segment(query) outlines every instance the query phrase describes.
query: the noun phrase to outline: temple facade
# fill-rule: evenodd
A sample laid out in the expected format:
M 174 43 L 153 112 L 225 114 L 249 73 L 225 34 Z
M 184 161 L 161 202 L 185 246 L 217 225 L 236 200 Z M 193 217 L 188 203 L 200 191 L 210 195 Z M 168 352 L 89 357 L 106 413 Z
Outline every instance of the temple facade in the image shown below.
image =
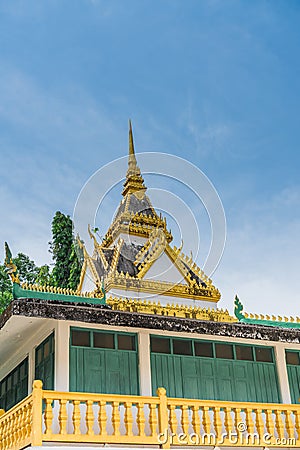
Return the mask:
M 89 233 L 94 245 L 93 253 L 89 254 L 84 244 L 79 240 L 85 258 L 77 291 L 36 285 L 21 284 L 8 245 L 6 249 L 6 264 L 13 283 L 13 300 L 0 319 L 0 450 L 49 447 L 54 448 L 94 448 L 98 446 L 129 448 L 148 447 L 154 448 L 199 447 L 300 448 L 300 319 L 246 314 L 241 303 L 236 297 L 233 315 L 218 307 L 220 292 L 192 259 L 182 253 L 182 249 L 172 245 L 173 238 L 165 219 L 153 209 L 135 154 L 132 130 L 130 125 L 128 167 L 119 208 L 103 240 L 99 240 L 89 226 Z

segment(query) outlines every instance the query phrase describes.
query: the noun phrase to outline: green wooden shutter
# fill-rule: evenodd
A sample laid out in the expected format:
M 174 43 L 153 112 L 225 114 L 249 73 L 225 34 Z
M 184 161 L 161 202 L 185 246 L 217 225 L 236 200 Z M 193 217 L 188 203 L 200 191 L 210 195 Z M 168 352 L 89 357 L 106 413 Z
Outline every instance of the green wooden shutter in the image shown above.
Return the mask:
M 297 366 L 287 365 L 287 369 L 290 388 L 291 395 L 291 399 L 293 404 L 299 403 L 300 393 L 300 366 Z
M 286 350 L 286 360 L 288 377 L 290 389 L 292 403 L 299 403 L 300 393 L 300 352 L 293 350 Z
M 139 395 L 138 370 L 138 359 L 137 350 L 120 350 L 117 346 L 117 337 L 120 333 L 109 333 L 114 335 L 115 348 L 97 348 L 93 347 L 93 340 L 90 338 L 90 346 L 82 347 L 70 344 L 70 389 L 71 391 L 135 395 Z M 132 336 L 136 336 L 128 333 L 128 336 Z
M 35 379 L 40 379 L 43 383 L 43 389 L 54 390 L 54 360 L 55 356 L 54 341 L 54 333 L 53 333 L 45 339 L 36 349 L 35 354 Z
M 24 398 L 28 395 L 28 356 L 12 371 L 0 382 L 0 407 L 7 411 Z
M 211 357 L 196 356 L 194 352 L 191 356 L 175 354 L 172 353 L 173 344 L 167 353 L 158 353 L 151 350 L 152 391 L 154 396 L 158 387 L 162 386 L 166 388 L 168 396 L 173 397 L 235 401 L 279 402 L 280 400 L 275 362 L 267 362 L 255 361 L 253 355 L 253 361 L 237 360 L 235 352 L 231 355 L 233 359 L 217 358 L 215 350 Z M 214 346 L 217 342 L 211 342 Z

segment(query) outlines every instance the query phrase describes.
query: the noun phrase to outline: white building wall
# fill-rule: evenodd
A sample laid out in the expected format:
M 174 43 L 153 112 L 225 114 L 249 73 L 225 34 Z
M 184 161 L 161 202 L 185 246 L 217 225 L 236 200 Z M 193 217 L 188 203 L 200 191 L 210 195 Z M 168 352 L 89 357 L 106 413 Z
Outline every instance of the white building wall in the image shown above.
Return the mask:
M 29 357 L 28 376 L 28 392 L 32 392 L 32 384 L 34 380 L 35 352 L 36 347 L 48 337 L 54 330 L 56 325 L 56 321 L 48 319 L 34 319 L 33 317 L 32 322 L 39 321 L 40 325 L 35 332 L 31 334 L 24 331 L 24 334 L 16 334 L 19 339 L 15 341 L 15 345 L 11 351 L 11 357 L 1 361 L 0 370 L 0 381 L 28 356 Z M 28 321 L 28 318 L 22 317 L 18 317 L 17 323 L 22 328 L 22 322 Z
M 161 306 L 173 305 L 171 304 L 177 305 L 175 304 L 195 307 L 216 309 L 218 305 L 214 302 L 188 299 L 188 298 L 170 296 L 166 295 L 155 294 L 138 291 L 125 290 L 119 289 L 110 289 L 106 294 L 107 296 L 131 299 L 144 300 L 156 303 L 160 302 Z
M 89 324 L 81 322 L 62 321 L 49 319 L 33 319 L 38 320 L 41 324 L 35 332 L 20 343 L 18 343 L 10 358 L 5 361 L 1 360 L 0 371 L 0 381 L 9 373 L 29 354 L 29 372 L 28 391 L 31 392 L 34 378 L 34 356 L 36 347 L 54 331 L 55 333 L 55 390 L 62 391 L 69 391 L 69 335 L 71 326 L 83 328 L 114 331 L 131 332 L 137 333 L 139 348 L 139 361 L 140 395 L 152 395 L 151 378 L 150 353 L 150 334 L 165 336 L 189 338 L 205 340 L 213 340 L 223 342 L 248 344 L 263 346 L 273 346 L 275 355 L 281 398 L 283 403 L 291 403 L 291 399 L 285 357 L 285 350 L 299 350 L 300 346 L 296 344 L 279 342 L 264 341 L 257 339 L 251 339 L 226 337 L 211 335 L 199 335 L 186 332 L 179 333 L 177 332 L 136 328 L 97 324 Z M 23 318 L 23 320 L 28 320 L 28 318 Z
M 150 268 L 146 273 L 143 279 L 147 280 L 156 281 L 163 281 L 170 282 L 176 284 L 180 283 L 181 284 L 187 285 L 187 283 L 184 278 L 184 277 L 167 255 L 164 253 L 162 253 L 159 258 L 155 260 Z

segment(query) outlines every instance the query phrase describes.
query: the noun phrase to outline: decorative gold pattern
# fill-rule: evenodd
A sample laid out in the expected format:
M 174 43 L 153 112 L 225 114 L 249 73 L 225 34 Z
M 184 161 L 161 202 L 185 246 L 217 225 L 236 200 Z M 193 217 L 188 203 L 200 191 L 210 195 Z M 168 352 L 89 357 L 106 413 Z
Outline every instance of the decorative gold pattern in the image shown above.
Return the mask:
M 220 300 L 220 292 L 213 286 L 209 287 L 209 286 L 201 288 L 197 285 L 192 286 L 181 284 L 175 284 L 171 282 L 165 282 L 146 280 L 140 280 L 134 277 L 129 276 L 129 274 L 120 273 L 120 274 L 115 273 L 113 274 L 108 274 L 104 280 L 106 293 L 112 288 L 133 291 L 141 291 L 147 293 L 177 297 L 208 301 L 216 303 Z
M 90 292 L 81 292 L 78 290 L 74 290 L 67 288 L 63 288 L 52 286 L 44 285 L 32 284 L 25 282 L 21 284 L 22 289 L 30 291 L 39 292 L 50 293 L 66 295 L 83 297 L 84 298 L 103 298 L 103 293 L 99 293 L 94 291 Z
M 139 265 L 139 272 L 137 276 L 141 280 L 152 265 L 159 257 L 165 249 L 167 244 L 165 235 L 163 231 L 159 228 L 154 230 L 150 233 L 149 240 L 146 244 L 138 254 L 134 263 L 135 265 Z
M 156 215 L 154 216 L 148 216 L 144 214 L 140 213 L 134 213 L 126 211 L 120 215 L 114 221 L 108 230 L 106 234 L 102 244 L 103 248 L 108 248 L 117 237 L 122 233 L 126 234 L 130 234 L 148 239 L 150 235 L 153 230 L 159 228 L 163 230 L 165 234 L 167 241 L 170 242 L 172 241 L 173 237 L 170 230 L 167 230 L 166 222 L 165 218 L 160 217 Z
M 245 318 L 260 320 L 280 322 L 285 322 L 300 323 L 300 319 L 298 316 L 294 317 L 290 316 L 290 317 L 283 316 L 285 317 L 280 316 L 276 316 L 272 315 L 273 316 L 260 314 L 247 313 L 245 312 L 244 314 Z
M 175 304 L 168 304 L 164 306 L 159 303 L 144 300 L 128 299 L 117 297 L 110 297 L 107 299 L 107 303 L 114 310 L 130 312 L 136 312 L 146 314 L 151 314 L 183 318 L 221 322 L 234 323 L 239 321 L 236 318 L 230 315 L 227 309 L 226 310 L 220 309 L 202 308 L 194 306 L 187 306 Z

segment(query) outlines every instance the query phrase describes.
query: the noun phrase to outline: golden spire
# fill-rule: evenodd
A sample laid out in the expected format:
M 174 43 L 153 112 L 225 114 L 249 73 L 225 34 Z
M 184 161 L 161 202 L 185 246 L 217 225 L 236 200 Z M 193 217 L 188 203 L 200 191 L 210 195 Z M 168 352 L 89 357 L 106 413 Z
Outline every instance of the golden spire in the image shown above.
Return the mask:
M 132 193 L 140 191 L 145 191 L 146 189 L 143 183 L 144 183 L 140 170 L 137 164 L 134 147 L 133 134 L 132 129 L 131 120 L 129 120 L 129 143 L 128 164 L 128 168 L 126 176 L 126 180 L 124 184 L 124 189 L 121 195 L 125 196 L 128 193 Z
M 129 155 L 134 155 L 135 157 L 134 146 L 133 135 L 132 130 L 132 126 L 130 118 L 129 121 Z

